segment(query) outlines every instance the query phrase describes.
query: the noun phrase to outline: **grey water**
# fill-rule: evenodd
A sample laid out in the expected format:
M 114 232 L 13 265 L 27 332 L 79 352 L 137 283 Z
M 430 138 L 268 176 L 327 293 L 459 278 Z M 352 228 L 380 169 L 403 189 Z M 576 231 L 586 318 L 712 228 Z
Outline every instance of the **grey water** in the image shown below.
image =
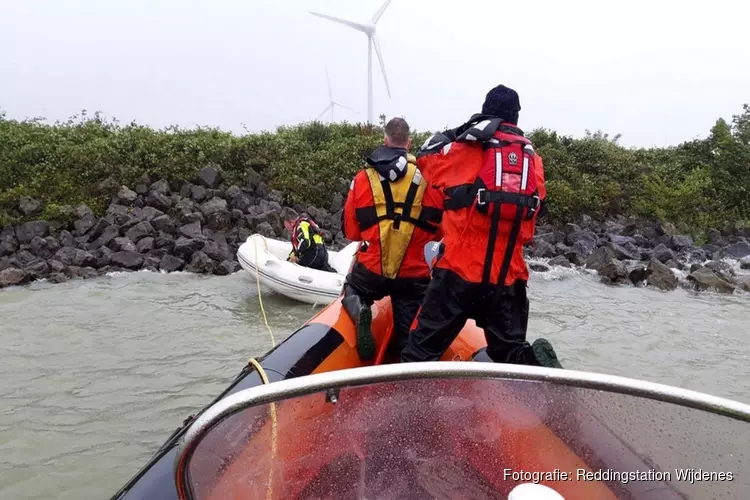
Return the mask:
M 271 339 L 262 317 L 256 285 L 251 275 L 243 271 L 227 277 L 210 277 L 185 274 L 129 273 L 57 284 L 36 283 L 29 287 L 0 290 L 0 499 L 65 499 L 108 498 L 143 465 L 184 418 L 210 401 L 229 383 L 251 356 L 259 356 L 271 347 Z M 687 388 L 750 403 L 750 365 L 748 361 L 750 295 L 741 293 L 728 296 L 679 290 L 666 293 L 644 288 L 603 286 L 594 277 L 571 270 L 532 275 L 529 290 L 531 305 L 529 340 L 544 335 L 553 343 L 564 367 L 631 377 Z M 261 298 L 277 343 L 308 319 L 317 308 L 276 296 L 264 288 Z

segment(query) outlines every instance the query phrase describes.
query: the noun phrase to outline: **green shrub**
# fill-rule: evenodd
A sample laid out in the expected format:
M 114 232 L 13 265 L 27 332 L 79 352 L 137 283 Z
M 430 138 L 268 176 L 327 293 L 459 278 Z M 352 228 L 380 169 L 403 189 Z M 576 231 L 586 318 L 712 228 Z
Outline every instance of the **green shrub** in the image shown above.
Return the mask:
M 291 201 L 326 207 L 340 177 L 348 181 L 363 165 L 365 157 L 382 142 L 382 126 L 346 123 L 328 124 L 313 122 L 279 128 L 274 132 L 236 135 L 213 128 L 184 129 L 174 126 L 159 130 L 132 123 L 124 125 L 96 114 L 89 116 L 85 112 L 65 122 L 48 123 L 41 119 L 11 120 L 0 112 L 0 225 L 24 221 L 17 207 L 21 195 L 41 199 L 45 210 L 41 217 L 68 221 L 72 216 L 66 207 L 84 203 L 101 214 L 118 187 L 165 178 L 176 190 L 184 180 L 192 181 L 203 166 L 219 165 L 228 184 L 245 184 L 250 167 L 263 175 L 271 187 L 283 191 Z M 554 222 L 574 221 L 584 214 L 600 218 L 620 214 L 669 220 L 698 235 L 708 227 L 750 220 L 750 106 L 745 105 L 741 114 L 734 116 L 730 122 L 719 119 L 708 137 L 668 148 L 625 148 L 618 144 L 619 135 L 611 138 L 600 131 L 575 139 L 543 128 L 529 134 L 544 162 L 549 194 L 550 219 Z M 418 149 L 430 133 L 414 133 L 413 152 Z

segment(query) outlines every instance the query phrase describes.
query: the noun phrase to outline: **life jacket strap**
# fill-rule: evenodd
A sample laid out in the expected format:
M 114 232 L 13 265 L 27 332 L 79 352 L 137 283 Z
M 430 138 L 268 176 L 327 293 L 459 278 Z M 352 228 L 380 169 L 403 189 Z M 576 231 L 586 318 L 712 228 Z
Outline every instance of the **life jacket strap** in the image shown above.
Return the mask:
M 529 208 L 532 213 L 538 208 L 541 202 L 541 201 L 537 193 L 531 196 L 499 191 L 491 191 L 484 188 L 479 188 L 476 195 L 477 205 L 482 206 L 488 203 L 505 203 L 517 205 L 525 208 Z
M 381 182 L 387 212 L 383 216 L 378 216 L 375 206 L 356 209 L 355 213 L 361 230 L 365 230 L 384 220 L 394 220 L 393 227 L 397 231 L 402 223 L 409 223 L 422 230 L 433 234 L 437 232 L 437 227 L 442 219 L 442 211 L 436 208 L 423 206 L 419 217 L 415 219 L 410 216 L 411 212 L 419 187 L 418 183 L 412 183 L 403 202 L 394 202 L 389 181 L 385 180 Z M 395 208 L 400 208 L 401 212 L 396 212 Z

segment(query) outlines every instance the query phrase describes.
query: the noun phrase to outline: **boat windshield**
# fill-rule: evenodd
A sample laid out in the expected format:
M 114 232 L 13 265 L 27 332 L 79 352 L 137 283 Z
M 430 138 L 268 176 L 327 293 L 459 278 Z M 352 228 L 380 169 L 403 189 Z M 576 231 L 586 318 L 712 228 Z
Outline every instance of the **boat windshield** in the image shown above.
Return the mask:
M 182 443 L 176 467 L 177 488 L 182 499 L 487 499 L 728 498 L 746 499 L 750 490 L 750 406 L 655 384 L 571 371 L 495 365 L 491 363 L 426 363 L 354 369 L 294 379 L 236 393 L 211 408 L 192 425 Z

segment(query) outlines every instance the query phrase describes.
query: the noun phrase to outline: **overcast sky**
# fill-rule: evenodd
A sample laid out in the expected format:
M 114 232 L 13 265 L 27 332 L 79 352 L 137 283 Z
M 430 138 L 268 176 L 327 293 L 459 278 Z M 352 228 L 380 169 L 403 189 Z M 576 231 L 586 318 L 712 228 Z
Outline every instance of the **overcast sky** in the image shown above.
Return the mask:
M 623 145 L 663 146 L 706 135 L 717 118 L 739 113 L 743 103 L 750 102 L 750 4 L 742 0 L 683 1 L 661 0 L 618 2 L 595 0 L 467 0 L 460 2 L 425 0 L 394 0 L 376 27 L 393 95 L 389 100 L 376 59 L 374 65 L 375 115 L 404 116 L 416 130 L 432 130 L 460 124 L 480 107 L 486 91 L 501 82 L 516 89 L 522 98 L 521 127 L 528 130 L 542 126 L 578 136 L 588 129 L 622 134 Z M 15 118 L 38 116 L 62 120 L 84 109 L 160 127 L 171 124 L 216 126 L 238 132 L 263 130 L 316 118 L 329 102 L 324 67 L 328 67 L 335 100 L 360 112 L 336 111 L 336 120 L 365 121 L 367 110 L 367 40 L 364 34 L 307 14 L 312 10 L 367 23 L 383 0 L 0 0 L 0 108 Z

